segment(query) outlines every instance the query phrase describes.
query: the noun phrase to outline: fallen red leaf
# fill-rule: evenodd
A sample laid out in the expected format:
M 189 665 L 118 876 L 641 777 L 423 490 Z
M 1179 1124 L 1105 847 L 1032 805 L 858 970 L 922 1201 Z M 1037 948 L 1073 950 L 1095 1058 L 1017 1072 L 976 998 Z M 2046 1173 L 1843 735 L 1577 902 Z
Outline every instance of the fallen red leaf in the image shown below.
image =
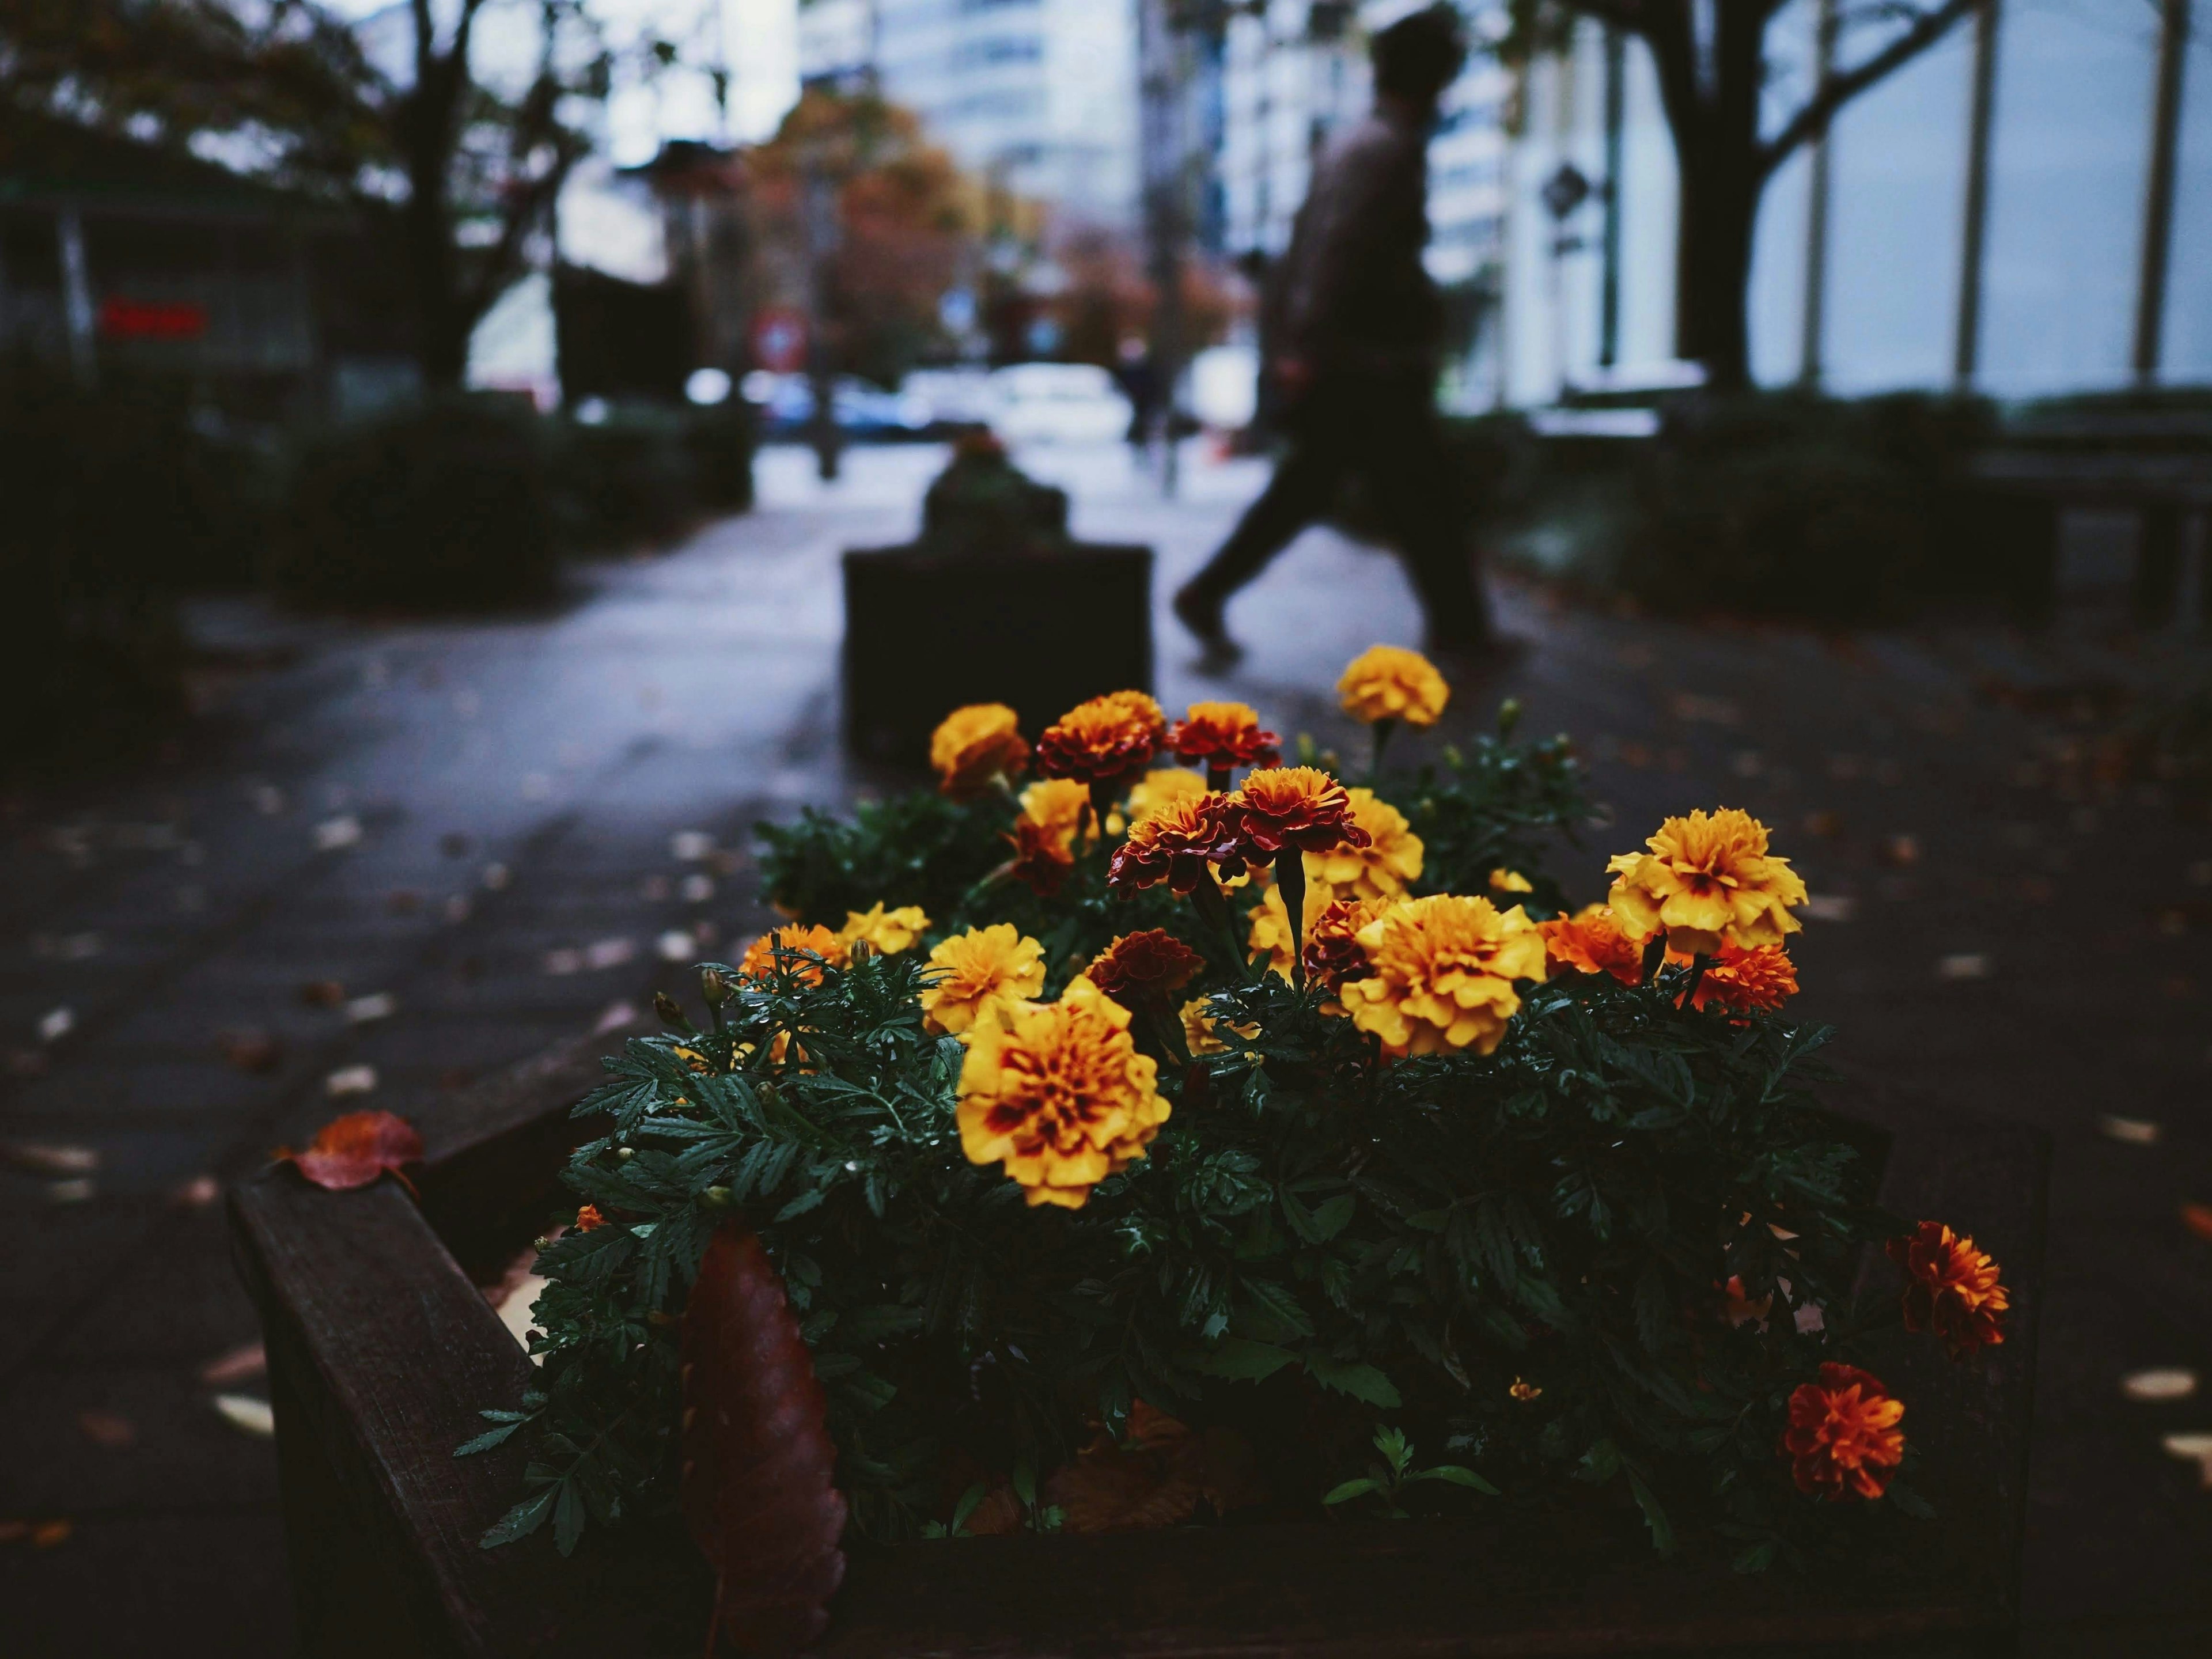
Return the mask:
M 330 1190 L 346 1190 L 368 1186 L 388 1169 L 405 1182 L 399 1166 L 422 1159 L 425 1149 L 418 1133 L 404 1119 L 386 1110 L 369 1110 L 344 1115 L 325 1125 L 306 1152 L 278 1151 L 277 1159 L 293 1161 L 309 1182 Z
M 2181 1206 L 2181 1214 L 2185 1225 L 2197 1236 L 2208 1241 L 2212 1241 L 2212 1206 L 2192 1201 Z
M 756 1656 L 793 1654 L 822 1633 L 828 1623 L 827 1603 L 844 1577 L 845 1559 L 838 1546 L 847 1516 L 846 1502 L 833 1483 L 836 1449 L 826 1427 L 826 1400 L 776 1272 L 757 1236 L 735 1222 L 724 1224 L 706 1251 L 682 1322 L 682 1373 L 684 1396 L 681 1500 L 689 1528 L 716 1575 L 715 1622 L 737 1646 Z

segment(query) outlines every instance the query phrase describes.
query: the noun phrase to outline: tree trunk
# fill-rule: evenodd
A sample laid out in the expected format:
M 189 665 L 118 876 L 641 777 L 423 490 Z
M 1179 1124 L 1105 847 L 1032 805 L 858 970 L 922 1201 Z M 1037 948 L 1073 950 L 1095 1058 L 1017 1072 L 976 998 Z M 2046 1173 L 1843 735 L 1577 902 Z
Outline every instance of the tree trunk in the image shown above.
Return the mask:
M 1760 188 L 1748 165 L 1729 165 L 1729 157 L 1720 164 L 1681 169 L 1678 240 L 1676 309 L 1677 356 L 1705 365 L 1710 386 L 1723 391 L 1740 391 L 1750 383 L 1747 295 Z
M 436 392 L 458 389 L 465 379 L 470 330 L 465 319 L 459 273 L 440 176 L 433 184 L 418 179 L 410 193 L 404 216 L 416 322 L 417 360 L 427 389 Z

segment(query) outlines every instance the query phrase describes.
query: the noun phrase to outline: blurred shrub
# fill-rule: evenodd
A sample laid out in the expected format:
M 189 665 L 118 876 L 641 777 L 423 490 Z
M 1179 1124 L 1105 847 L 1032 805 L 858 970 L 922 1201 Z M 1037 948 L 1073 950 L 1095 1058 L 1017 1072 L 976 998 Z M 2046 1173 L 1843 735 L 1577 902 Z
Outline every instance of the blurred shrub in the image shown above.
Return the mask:
M 593 553 L 672 541 L 692 521 L 698 507 L 696 470 L 687 447 L 685 417 L 675 410 L 628 404 L 615 405 L 603 420 L 590 423 L 563 416 L 551 424 L 556 508 L 562 545 L 574 552 Z
M 753 458 L 757 440 L 753 407 L 733 395 L 720 405 L 690 411 L 686 419 L 683 440 L 690 461 L 694 489 L 701 506 L 712 513 L 732 513 L 748 510 L 754 503 Z
M 491 398 L 455 397 L 342 427 L 309 439 L 295 459 L 289 499 L 270 573 L 274 590 L 291 602 L 313 606 L 421 610 L 475 609 L 543 599 L 556 585 L 557 554 L 547 446 L 534 414 Z
M 179 590 L 237 578 L 248 566 L 255 526 L 252 459 L 194 428 L 179 388 L 112 379 L 99 392 L 82 390 L 48 367 L 27 362 L 0 366 L 0 499 L 7 516 L 0 560 L 0 753 L 14 760 L 50 755 L 73 747 L 101 750 L 137 736 L 183 706 L 183 646 L 175 600 Z

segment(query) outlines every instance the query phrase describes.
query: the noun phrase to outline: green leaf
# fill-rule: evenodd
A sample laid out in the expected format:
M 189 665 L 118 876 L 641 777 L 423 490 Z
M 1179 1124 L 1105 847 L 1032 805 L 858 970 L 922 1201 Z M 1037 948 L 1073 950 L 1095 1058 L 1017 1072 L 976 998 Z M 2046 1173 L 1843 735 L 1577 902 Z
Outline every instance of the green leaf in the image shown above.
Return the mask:
M 1235 1380 L 1261 1380 L 1296 1360 L 1297 1356 L 1287 1349 L 1273 1345 L 1232 1336 L 1223 1338 L 1198 1361 L 1194 1368 L 1204 1375 Z
M 957 1503 L 949 1529 L 956 1536 L 963 1531 L 968 1520 L 987 1495 L 987 1486 L 979 1480 L 969 1486 Z
M 1353 1194 L 1345 1194 L 1327 1200 L 1312 1212 L 1313 1242 L 1325 1243 L 1335 1237 L 1352 1219 L 1357 1209 L 1357 1201 Z
M 559 1495 L 554 1511 L 554 1523 L 556 1549 L 564 1557 L 572 1553 L 583 1532 L 586 1518 L 586 1511 L 576 1479 L 572 1476 L 558 1484 Z
M 1885 1495 L 1905 1514 L 1917 1520 L 1929 1521 L 1935 1519 L 1937 1512 L 1933 1505 L 1916 1491 L 1899 1483 L 1893 1482 L 1887 1488 Z
M 556 1486 L 550 1485 L 514 1504 L 480 1540 L 480 1547 L 487 1550 L 512 1543 L 536 1531 L 550 1516 L 560 1489 Z
M 1778 1540 L 1771 1538 L 1745 1548 L 1734 1558 L 1731 1566 L 1735 1572 L 1742 1574 L 1758 1573 L 1767 1570 L 1773 1561 L 1777 1552 Z
M 1670 1555 L 1675 1548 L 1675 1538 L 1671 1523 L 1663 1509 L 1640 1474 L 1632 1467 L 1626 1472 L 1630 1490 L 1642 1513 L 1650 1533 L 1655 1550 L 1662 1556 Z
M 1364 1478 L 1358 1478 L 1343 1483 L 1330 1491 L 1322 1499 L 1325 1505 L 1332 1505 L 1359 1497 L 1380 1492 L 1381 1488 L 1374 1480 Z
M 771 1224 L 780 1224 L 818 1207 L 826 1197 L 825 1188 L 813 1188 L 802 1192 L 784 1206 L 772 1219 Z
M 1325 1354 L 1310 1352 L 1304 1357 L 1305 1370 L 1324 1387 L 1385 1409 L 1396 1408 L 1403 1403 L 1397 1389 L 1382 1371 L 1370 1364 L 1344 1361 Z
M 1273 1281 L 1246 1278 L 1239 1286 L 1245 1305 L 1239 1309 L 1236 1323 L 1243 1331 L 1262 1340 L 1312 1336 L 1316 1328 L 1293 1292 Z
M 456 1448 L 452 1455 L 456 1457 L 465 1456 L 488 1450 L 502 1443 L 514 1433 L 527 1419 L 517 1417 L 481 1434 Z
M 1438 1480 L 1478 1491 L 1490 1496 L 1498 1496 L 1498 1488 L 1476 1472 L 1458 1465 L 1439 1465 L 1419 1472 L 1408 1478 L 1412 1480 Z

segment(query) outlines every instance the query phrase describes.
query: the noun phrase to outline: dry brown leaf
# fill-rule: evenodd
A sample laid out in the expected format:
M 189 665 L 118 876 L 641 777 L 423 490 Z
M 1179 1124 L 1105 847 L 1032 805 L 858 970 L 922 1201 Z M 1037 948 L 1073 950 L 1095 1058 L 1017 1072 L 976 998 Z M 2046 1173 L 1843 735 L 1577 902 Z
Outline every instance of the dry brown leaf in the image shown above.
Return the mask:
M 301 986 L 300 994 L 301 1001 L 311 1006 L 336 1007 L 345 1000 L 345 991 L 342 982 L 326 979 L 309 981 Z
M 198 1379 L 203 1385 L 211 1388 L 224 1388 L 264 1374 L 266 1368 L 265 1350 L 261 1343 L 255 1342 L 236 1348 L 204 1364 L 198 1372 Z
M 76 1420 L 81 1432 L 95 1444 L 107 1449 L 125 1449 L 136 1443 L 137 1432 L 134 1424 L 128 1419 L 118 1413 L 100 1409 L 88 1409 L 78 1412 Z
M 2182 1205 L 2180 1212 L 2183 1223 L 2192 1233 L 2212 1243 L 2212 1205 L 2190 1202 Z
M 274 1069 L 282 1059 L 282 1045 L 266 1031 L 258 1028 L 248 1027 L 219 1032 L 217 1041 L 224 1060 L 237 1069 L 250 1073 L 263 1073 Z

